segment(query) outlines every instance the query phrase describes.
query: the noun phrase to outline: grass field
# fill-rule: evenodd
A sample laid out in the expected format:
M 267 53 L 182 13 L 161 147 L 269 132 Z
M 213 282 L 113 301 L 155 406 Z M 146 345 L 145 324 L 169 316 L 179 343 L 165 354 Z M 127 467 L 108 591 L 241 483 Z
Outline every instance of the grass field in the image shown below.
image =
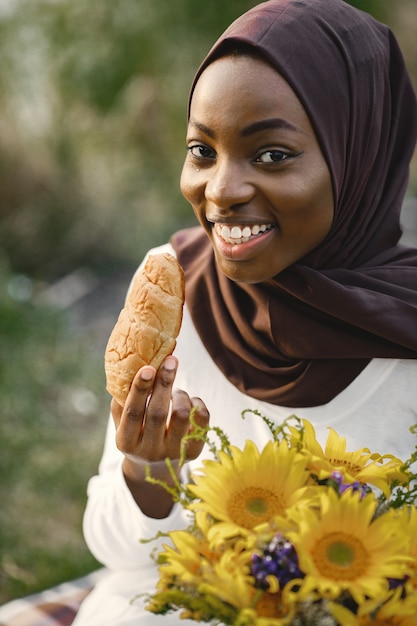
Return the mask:
M 94 569 L 97 565 L 84 543 L 81 526 L 88 478 L 95 473 L 101 452 L 108 409 L 108 398 L 105 391 L 101 349 L 96 348 L 81 331 L 75 334 L 67 314 L 55 308 L 33 304 L 32 298 L 25 296 L 25 284 L 18 285 L 15 279 L 0 263 L 0 387 L 1 409 L 0 432 L 1 449 L 0 462 L 0 604 L 12 599 L 76 577 Z

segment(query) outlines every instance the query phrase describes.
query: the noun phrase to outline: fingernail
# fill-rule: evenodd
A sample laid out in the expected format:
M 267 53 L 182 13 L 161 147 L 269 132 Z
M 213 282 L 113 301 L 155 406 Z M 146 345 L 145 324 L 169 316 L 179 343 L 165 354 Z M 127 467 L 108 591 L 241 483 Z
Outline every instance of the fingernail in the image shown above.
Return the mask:
M 177 362 L 175 358 L 171 356 L 169 356 L 165 359 L 164 366 L 165 368 L 169 370 L 174 370 L 176 367 L 177 366 Z
M 140 376 L 142 380 L 147 381 L 151 380 L 153 376 L 154 372 L 153 369 L 148 367 L 144 367 L 141 372 Z

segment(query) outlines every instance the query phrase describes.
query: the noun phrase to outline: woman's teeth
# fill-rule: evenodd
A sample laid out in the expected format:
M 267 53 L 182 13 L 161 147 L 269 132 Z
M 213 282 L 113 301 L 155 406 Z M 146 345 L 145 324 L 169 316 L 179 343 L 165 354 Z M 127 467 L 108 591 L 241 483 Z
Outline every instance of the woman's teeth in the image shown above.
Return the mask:
M 231 226 L 218 224 L 215 224 L 215 230 L 220 237 L 227 242 L 235 245 L 247 242 L 251 238 L 263 233 L 271 228 L 273 224 L 258 224 L 250 226 L 249 225 L 241 226 L 235 225 Z

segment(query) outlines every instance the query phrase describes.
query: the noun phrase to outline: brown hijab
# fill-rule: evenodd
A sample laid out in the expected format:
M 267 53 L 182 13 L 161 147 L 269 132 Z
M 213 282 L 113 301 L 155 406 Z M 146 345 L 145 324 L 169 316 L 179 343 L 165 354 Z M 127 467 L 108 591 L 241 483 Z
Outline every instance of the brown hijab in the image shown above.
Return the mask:
M 293 88 L 309 115 L 331 173 L 335 202 L 334 224 L 326 239 L 311 253 L 296 264 L 264 283 L 250 285 L 231 281 L 217 269 L 209 240 L 201 228 L 186 230 L 176 234 L 172 241 L 186 275 L 186 299 L 196 328 L 210 355 L 227 378 L 244 393 L 261 400 L 290 407 L 316 406 L 327 403 L 347 386 L 373 357 L 417 358 L 417 251 L 397 244 L 401 234 L 399 215 L 407 185 L 409 163 L 415 146 L 417 129 L 417 108 L 415 96 L 395 38 L 386 26 L 340 0 L 271 0 L 258 5 L 236 20 L 218 40 L 198 70 L 194 84 L 207 66 L 238 42 L 251 45 L 268 60 Z

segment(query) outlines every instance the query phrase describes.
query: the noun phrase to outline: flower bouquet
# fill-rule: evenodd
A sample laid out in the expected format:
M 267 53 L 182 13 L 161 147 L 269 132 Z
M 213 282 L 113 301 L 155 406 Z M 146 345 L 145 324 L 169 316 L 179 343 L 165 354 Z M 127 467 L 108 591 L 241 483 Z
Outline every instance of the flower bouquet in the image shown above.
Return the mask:
M 181 617 L 200 622 L 238 626 L 390 626 L 417 626 L 417 511 L 414 505 L 416 476 L 410 472 L 417 450 L 405 464 L 395 456 L 372 453 L 365 448 L 352 452 L 346 451 L 346 441 L 331 428 L 324 451 L 318 442 L 311 422 L 292 416 L 278 427 L 260 415 L 271 431 L 271 439 L 261 451 L 249 440 L 243 450 L 231 445 L 223 431 L 210 428 L 193 436 L 204 437 L 215 457 L 202 462 L 201 470 L 192 474 L 190 483 L 169 490 L 190 514 L 190 527 L 169 533 L 170 542 L 158 556 L 159 580 L 156 591 L 147 598 L 147 609 L 153 613 L 164 614 L 181 609 Z M 209 439 L 209 430 L 216 430 L 217 446 Z

